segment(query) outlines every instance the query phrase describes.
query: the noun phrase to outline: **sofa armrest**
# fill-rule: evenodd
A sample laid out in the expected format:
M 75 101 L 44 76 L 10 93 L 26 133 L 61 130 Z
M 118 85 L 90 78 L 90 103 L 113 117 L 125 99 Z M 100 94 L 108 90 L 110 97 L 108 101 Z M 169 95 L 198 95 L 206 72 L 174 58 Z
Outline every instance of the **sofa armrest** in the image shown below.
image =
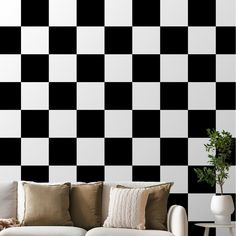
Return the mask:
M 179 205 L 174 205 L 169 208 L 167 218 L 167 226 L 168 230 L 176 236 L 188 236 L 188 221 L 186 212 L 185 208 Z

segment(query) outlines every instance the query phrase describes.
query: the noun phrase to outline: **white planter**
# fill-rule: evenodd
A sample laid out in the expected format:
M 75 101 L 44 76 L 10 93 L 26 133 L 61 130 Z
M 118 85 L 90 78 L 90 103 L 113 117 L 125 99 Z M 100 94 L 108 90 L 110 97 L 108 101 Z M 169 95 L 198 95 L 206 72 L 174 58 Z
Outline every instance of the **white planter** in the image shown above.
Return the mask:
M 215 217 L 215 223 L 218 224 L 230 224 L 231 222 L 231 215 L 234 211 L 234 205 L 233 200 L 231 195 L 216 195 L 212 197 L 211 202 L 211 210 Z

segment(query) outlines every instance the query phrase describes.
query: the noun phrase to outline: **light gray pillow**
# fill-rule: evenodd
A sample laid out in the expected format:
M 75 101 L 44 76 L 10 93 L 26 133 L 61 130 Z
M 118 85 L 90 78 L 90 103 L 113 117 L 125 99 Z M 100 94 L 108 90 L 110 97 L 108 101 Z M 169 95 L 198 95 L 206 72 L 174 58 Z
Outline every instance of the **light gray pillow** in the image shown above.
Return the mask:
M 16 218 L 17 198 L 17 182 L 13 181 L 15 182 L 0 182 L 0 218 Z

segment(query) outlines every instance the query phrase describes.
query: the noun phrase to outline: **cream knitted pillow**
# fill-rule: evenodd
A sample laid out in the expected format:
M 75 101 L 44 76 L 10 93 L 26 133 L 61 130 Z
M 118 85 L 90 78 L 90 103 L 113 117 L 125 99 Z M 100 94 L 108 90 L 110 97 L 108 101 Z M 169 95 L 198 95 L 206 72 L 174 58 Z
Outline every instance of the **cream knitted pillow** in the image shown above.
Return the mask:
M 137 189 L 126 189 L 116 188 L 112 187 L 110 191 L 110 198 L 109 205 L 108 216 L 104 223 L 104 227 L 130 228 L 134 229 L 138 229 L 142 230 L 145 229 L 145 209 L 149 193 L 149 190 L 141 188 Z

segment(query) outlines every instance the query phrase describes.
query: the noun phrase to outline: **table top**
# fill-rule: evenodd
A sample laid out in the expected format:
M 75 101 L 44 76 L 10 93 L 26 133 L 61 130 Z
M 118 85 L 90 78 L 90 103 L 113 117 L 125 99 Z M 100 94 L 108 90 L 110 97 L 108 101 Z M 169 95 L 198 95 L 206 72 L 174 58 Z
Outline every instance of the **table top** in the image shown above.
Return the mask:
M 236 226 L 236 222 L 231 222 L 231 224 L 223 224 L 207 223 L 197 223 L 194 225 L 207 228 L 235 228 Z

